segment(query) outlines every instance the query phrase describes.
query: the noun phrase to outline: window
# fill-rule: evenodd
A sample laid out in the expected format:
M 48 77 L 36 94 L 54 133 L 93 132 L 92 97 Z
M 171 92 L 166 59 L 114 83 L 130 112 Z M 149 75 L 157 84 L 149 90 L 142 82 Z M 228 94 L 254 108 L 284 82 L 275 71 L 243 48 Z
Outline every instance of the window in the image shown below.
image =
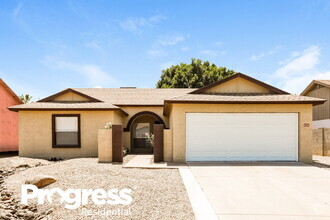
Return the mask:
M 80 148 L 80 115 L 76 114 L 65 114 L 61 115 L 54 115 L 52 116 L 53 138 L 53 147 L 62 147 L 71 148 L 69 147 L 76 148 Z

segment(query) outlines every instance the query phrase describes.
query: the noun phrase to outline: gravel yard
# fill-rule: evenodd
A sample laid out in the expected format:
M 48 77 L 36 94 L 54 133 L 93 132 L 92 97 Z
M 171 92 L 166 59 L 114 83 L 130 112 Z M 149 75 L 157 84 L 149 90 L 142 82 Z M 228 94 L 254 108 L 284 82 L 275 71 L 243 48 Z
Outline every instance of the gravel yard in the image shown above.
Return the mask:
M 190 204 L 189 199 L 178 170 L 176 169 L 126 169 L 119 165 L 113 165 L 105 163 L 98 163 L 96 158 L 83 158 L 79 159 L 74 159 L 53 163 L 49 165 L 30 168 L 26 170 L 18 172 L 5 179 L 4 185 L 13 192 L 15 197 L 20 198 L 21 192 L 21 185 L 29 178 L 38 175 L 47 175 L 55 177 L 56 182 L 44 188 L 51 189 L 57 187 L 63 190 L 70 188 L 75 189 L 96 189 L 100 188 L 107 191 L 112 188 L 117 188 L 119 189 L 128 188 L 132 189 L 132 194 L 133 202 L 129 205 L 104 205 L 100 206 L 94 205 L 89 198 L 89 205 L 83 205 L 79 208 L 75 210 L 71 210 L 64 208 L 62 203 L 54 202 L 53 204 L 38 205 L 38 209 L 42 211 L 46 211 L 53 207 L 52 213 L 48 217 L 51 219 L 92 219 L 109 219 L 109 217 L 96 215 L 86 216 L 82 214 L 82 209 L 95 210 L 110 210 L 119 209 L 129 210 L 130 215 L 126 216 L 112 217 L 116 219 L 194 219 L 194 215 Z M 129 155 L 124 158 L 125 162 L 133 156 Z M 55 197 L 55 201 L 59 199 Z M 1 164 L 3 159 L 0 159 Z
M 48 165 L 52 163 L 46 160 L 38 159 L 34 159 L 21 157 L 15 156 L 10 156 L 4 157 L 0 156 L 0 170 L 9 170 L 13 168 L 17 168 L 21 167 L 22 168 L 29 166 L 29 167 L 33 167 L 37 165 Z
M 9 220 L 22 220 L 20 219 L 29 220 L 35 219 L 40 220 L 48 220 L 48 215 L 53 210 L 40 210 L 34 205 L 26 205 L 20 204 L 19 200 L 15 198 L 11 189 L 8 189 L 5 185 L 5 181 L 8 177 L 17 173 L 22 172 L 33 167 L 46 166 L 53 163 L 45 160 L 18 157 L 16 152 L 12 152 L 8 153 L 1 153 L 0 156 L 0 219 Z

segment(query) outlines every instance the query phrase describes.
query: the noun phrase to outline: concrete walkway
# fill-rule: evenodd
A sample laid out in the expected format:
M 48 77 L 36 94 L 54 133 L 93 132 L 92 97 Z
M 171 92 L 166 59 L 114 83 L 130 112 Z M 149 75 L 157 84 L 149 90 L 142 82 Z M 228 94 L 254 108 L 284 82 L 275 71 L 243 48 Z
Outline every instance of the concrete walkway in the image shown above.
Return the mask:
M 125 164 L 124 163 L 123 168 L 135 168 L 154 169 L 176 169 L 184 167 L 188 168 L 186 164 L 187 163 L 168 163 L 166 162 L 154 163 L 154 156 L 149 154 L 147 155 L 137 155 L 132 159 Z
M 192 173 L 190 169 L 184 168 L 180 168 L 179 170 L 185 186 L 189 197 L 190 202 L 192 206 L 195 216 L 196 220 L 205 220 L 203 219 L 212 220 L 216 220 L 218 219 L 214 210 L 199 184 Z
M 189 167 L 216 213 L 219 219 L 229 220 L 256 219 L 264 220 L 273 219 L 330 219 L 330 171 L 307 165 L 300 163 L 283 163 L 278 162 L 274 163 L 188 163 Z

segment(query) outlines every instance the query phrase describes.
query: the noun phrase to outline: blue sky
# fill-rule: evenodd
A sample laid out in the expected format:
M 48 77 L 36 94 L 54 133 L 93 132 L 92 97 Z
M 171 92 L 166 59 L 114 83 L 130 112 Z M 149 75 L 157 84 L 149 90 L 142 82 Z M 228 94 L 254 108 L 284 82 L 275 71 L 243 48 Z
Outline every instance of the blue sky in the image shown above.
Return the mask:
M 39 0 L 27 1 L 1 0 L 0 5 L 0 75 L 18 94 L 29 93 L 36 99 L 44 97 L 68 87 L 107 87 L 136 86 L 142 88 L 154 87 L 159 78 L 162 69 L 181 62 L 190 62 L 190 58 L 199 58 L 246 74 L 293 93 L 300 93 L 312 79 L 330 79 L 330 1 L 312 0 L 277 0 L 257 1 L 253 0 L 229 1 L 174 1 L 169 0 L 145 1 L 99 1 L 63 1 L 59 0 L 47 1 Z

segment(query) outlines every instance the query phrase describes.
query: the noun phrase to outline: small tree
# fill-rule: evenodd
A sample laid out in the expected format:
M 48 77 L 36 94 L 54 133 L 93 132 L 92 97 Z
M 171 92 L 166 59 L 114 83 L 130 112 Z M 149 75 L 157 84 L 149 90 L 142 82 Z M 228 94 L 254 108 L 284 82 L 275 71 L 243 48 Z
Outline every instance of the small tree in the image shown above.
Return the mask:
M 218 67 L 214 64 L 210 64 L 210 62 L 192 58 L 190 64 L 181 63 L 179 64 L 163 70 L 159 81 L 157 83 L 156 87 L 159 88 L 199 88 L 217 81 L 232 75 L 236 73 L 235 72 L 224 67 Z
M 20 95 L 19 97 L 23 103 L 29 103 L 31 101 L 32 97 L 32 96 L 28 94 L 22 95 L 24 94 Z

